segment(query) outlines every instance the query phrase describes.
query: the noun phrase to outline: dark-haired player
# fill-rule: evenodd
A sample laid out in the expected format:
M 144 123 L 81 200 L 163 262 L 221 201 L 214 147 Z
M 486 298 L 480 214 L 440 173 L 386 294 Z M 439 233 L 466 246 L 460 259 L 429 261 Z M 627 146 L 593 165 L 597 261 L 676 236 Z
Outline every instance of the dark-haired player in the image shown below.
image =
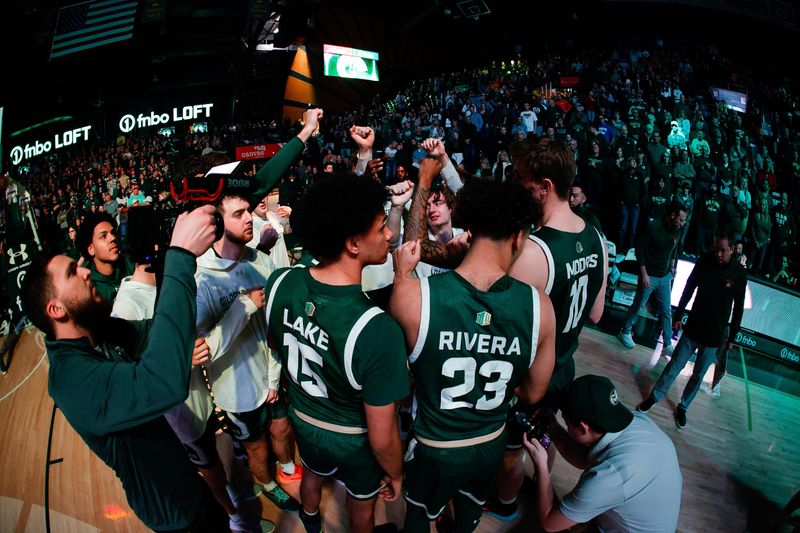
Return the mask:
M 289 391 L 291 418 L 304 470 L 301 486 L 302 507 L 300 517 L 308 531 L 319 531 L 321 527 L 319 512 L 322 481 L 335 474 L 346 486 L 351 531 L 370 532 L 374 525 L 374 504 L 379 493 L 388 501 L 399 496 L 402 479 L 402 451 L 395 414 L 395 403 L 409 395 L 407 370 L 402 332 L 396 322 L 372 303 L 360 290 L 363 267 L 386 261 L 392 234 L 386 227 L 384 205 L 386 191 L 380 183 L 367 176 L 344 175 L 321 176 L 291 213 L 291 224 L 306 248 L 320 262 L 309 268 L 280 269 L 271 275 L 266 286 L 268 327 L 273 347 L 280 356 Z
M 573 355 L 577 348 L 579 335 L 586 321 L 598 322 L 603 312 L 606 281 L 607 251 L 598 230 L 572 211 L 569 204 L 569 196 L 576 172 L 575 162 L 570 148 L 562 141 L 543 138 L 529 145 L 522 145 L 514 155 L 515 172 L 519 182 L 542 208 L 542 217 L 535 232 L 531 233 L 518 259 L 509 272 L 512 277 L 541 289 L 550 297 L 556 315 L 556 358 L 552 379 L 541 405 L 558 411 L 561 395 L 574 378 L 575 370 Z M 498 484 L 498 501 L 491 503 L 489 513 L 502 520 L 511 520 L 517 517 L 516 497 L 523 479 L 521 428 L 517 427 L 510 434 L 509 449 Z M 519 407 L 530 413 L 534 409 L 531 405 Z
M 118 243 L 116 222 L 108 213 L 97 213 L 89 216 L 82 225 L 77 238 L 79 251 L 86 261 L 85 266 L 91 271 L 91 279 L 94 283 L 98 294 L 105 300 L 113 302 L 123 278 L 132 274 L 134 270 L 133 265 L 127 257 L 121 254 Z
M 438 517 L 449 500 L 454 499 L 457 531 L 471 531 L 477 526 L 492 481 L 502 461 L 507 439 L 506 420 L 517 389 L 526 403 L 536 403 L 546 392 L 553 366 L 555 346 L 555 320 L 549 298 L 541 291 L 506 275 L 521 251 L 538 210 L 528 194 L 517 184 L 475 180 L 461 190 L 456 208 L 473 241 L 462 263 L 453 271 L 417 280 L 411 275 L 420 257 L 419 241 L 406 242 L 395 253 L 395 284 L 390 310 L 404 329 L 415 390 L 415 439 L 411 442 L 406 459 L 406 483 L 404 493 L 407 504 L 405 531 L 428 531 L 430 521 Z

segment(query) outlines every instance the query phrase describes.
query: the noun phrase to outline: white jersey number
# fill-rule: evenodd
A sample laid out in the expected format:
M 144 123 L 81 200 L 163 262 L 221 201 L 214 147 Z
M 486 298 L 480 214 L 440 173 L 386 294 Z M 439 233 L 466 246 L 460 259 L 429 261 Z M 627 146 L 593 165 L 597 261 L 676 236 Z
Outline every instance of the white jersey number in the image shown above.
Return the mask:
M 570 290 L 570 297 L 569 316 L 562 332 L 567 333 L 578 325 L 587 303 L 587 295 L 588 275 L 582 275 L 572 283 Z
M 304 389 L 311 396 L 323 398 L 328 398 L 327 387 L 318 374 L 313 371 L 308 362 L 310 361 L 321 367 L 323 366 L 323 359 L 312 347 L 298 342 L 294 336 L 288 333 L 284 333 L 283 342 L 288 350 L 288 355 L 287 360 L 289 372 L 293 381 Z M 308 379 L 300 380 L 300 374 Z
M 475 386 L 475 376 L 477 364 L 473 358 L 467 357 L 455 357 L 446 360 L 442 367 L 442 375 L 452 378 L 459 372 L 464 372 L 464 381 L 460 384 L 445 388 L 441 391 L 440 404 L 440 409 L 445 410 L 461 408 L 474 408 L 478 410 L 492 410 L 502 405 L 506 391 L 506 385 L 513 375 L 513 365 L 506 361 L 491 360 L 486 362 L 478 369 L 478 374 L 488 379 L 497 374 L 496 380 L 486 382 L 483 389 L 485 393 L 475 404 L 464 400 L 456 401 L 456 398 L 469 394 Z

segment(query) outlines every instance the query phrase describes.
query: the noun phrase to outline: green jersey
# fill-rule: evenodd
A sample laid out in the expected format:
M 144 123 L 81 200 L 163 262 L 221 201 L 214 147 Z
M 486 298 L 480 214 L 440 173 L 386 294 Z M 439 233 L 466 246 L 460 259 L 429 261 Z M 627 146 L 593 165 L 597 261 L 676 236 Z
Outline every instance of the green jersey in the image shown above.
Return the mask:
M 506 276 L 502 277 L 486 292 L 478 290 L 456 272 L 452 271 L 420 280 L 422 302 L 418 340 L 408 360 L 414 380 L 416 415 L 414 425 L 417 436 L 436 441 L 455 441 L 488 435 L 503 428 L 516 388 L 527 374 L 536 354 L 540 320 L 539 294 L 535 288 Z
M 529 237 L 542 248 L 547 259 L 549 275 L 545 291 L 550 297 L 554 307 L 556 322 L 556 358 L 551 387 L 564 387 L 574 378 L 574 363 L 572 356 L 577 349 L 579 335 L 600 289 L 605 275 L 603 243 L 597 229 L 587 222 L 583 231 L 575 233 L 561 231 L 545 226 L 540 228 Z
M 290 405 L 297 411 L 318 421 L 343 427 L 367 429 L 363 404 L 375 406 L 387 405 L 409 395 L 408 376 L 405 360 L 405 342 L 399 324 L 369 301 L 359 285 L 333 286 L 315 281 L 309 268 L 286 268 L 275 271 L 268 280 L 265 291 L 268 296 L 266 309 L 269 333 L 283 365 L 283 372 L 287 379 Z
M 313 256 L 308 250 L 304 248 L 301 253 L 301 255 L 296 264 L 296 266 L 303 267 L 310 267 L 319 264 L 319 261 L 313 257 Z
M 105 300 L 112 302 L 116 299 L 117 292 L 121 283 L 124 278 L 133 274 L 134 270 L 134 266 L 126 256 L 121 256 L 119 261 L 115 265 L 114 272 L 109 276 L 103 275 L 97 271 L 94 261 L 88 261 L 87 266 L 91 271 L 90 279 L 94 282 L 98 294 Z

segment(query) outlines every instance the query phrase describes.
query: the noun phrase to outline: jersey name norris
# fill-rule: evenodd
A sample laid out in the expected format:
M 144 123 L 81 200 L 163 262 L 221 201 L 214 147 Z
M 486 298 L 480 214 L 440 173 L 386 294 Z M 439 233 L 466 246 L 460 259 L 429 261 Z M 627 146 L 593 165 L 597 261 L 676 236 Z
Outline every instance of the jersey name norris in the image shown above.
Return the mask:
M 328 350 L 328 346 L 329 338 L 327 333 L 319 327 L 310 322 L 305 322 L 302 316 L 298 316 L 293 323 L 289 321 L 288 309 L 284 308 L 283 313 L 283 325 L 290 329 L 297 331 L 303 337 L 311 343 L 322 350 Z
M 598 254 L 591 254 L 591 255 L 575 259 L 570 263 L 566 263 L 567 277 L 570 278 L 590 268 L 596 267 L 598 263 Z
M 443 351 L 446 349 L 452 351 L 460 351 L 464 349 L 468 351 L 475 351 L 475 353 L 509 355 L 521 355 L 520 343 L 518 338 L 514 337 L 509 344 L 508 338 L 483 334 L 471 333 L 463 332 L 441 331 L 439 341 L 439 351 Z

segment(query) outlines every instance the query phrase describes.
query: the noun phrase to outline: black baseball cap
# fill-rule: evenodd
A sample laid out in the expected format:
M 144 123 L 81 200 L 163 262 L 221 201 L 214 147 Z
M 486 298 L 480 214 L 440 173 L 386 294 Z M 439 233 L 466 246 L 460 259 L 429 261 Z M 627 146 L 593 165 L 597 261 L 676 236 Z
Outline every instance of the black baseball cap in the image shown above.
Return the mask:
M 592 425 L 605 432 L 620 432 L 629 425 L 633 418 L 631 411 L 622 404 L 614 384 L 606 377 L 594 375 L 585 375 L 573 381 L 565 392 L 564 401 L 561 407 L 564 417 L 576 422 L 582 421 Z

